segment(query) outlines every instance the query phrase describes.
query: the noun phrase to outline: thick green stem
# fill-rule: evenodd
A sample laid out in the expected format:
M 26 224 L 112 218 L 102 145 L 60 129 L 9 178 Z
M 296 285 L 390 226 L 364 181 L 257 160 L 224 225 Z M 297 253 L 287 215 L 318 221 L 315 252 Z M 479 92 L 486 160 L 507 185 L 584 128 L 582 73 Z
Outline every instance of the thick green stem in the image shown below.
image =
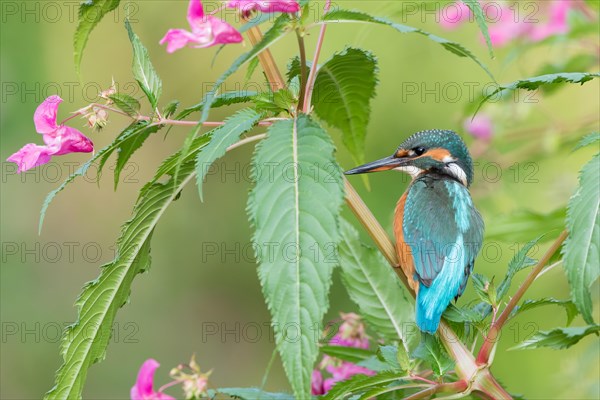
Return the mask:
M 496 321 L 491 326 L 476 359 L 478 365 L 487 365 L 490 357 L 491 352 L 496 342 L 502 328 L 512 312 L 525 293 L 545 266 L 560 247 L 569 234 L 564 230 L 559 236 L 530 273 L 514 295 L 510 300 Z
M 296 33 L 298 42 L 300 57 L 300 84 L 298 106 L 298 110 L 303 110 L 304 103 L 305 99 L 305 92 L 307 83 L 307 79 L 308 75 L 306 63 L 306 53 L 304 40 L 303 33 L 298 29 L 296 29 Z

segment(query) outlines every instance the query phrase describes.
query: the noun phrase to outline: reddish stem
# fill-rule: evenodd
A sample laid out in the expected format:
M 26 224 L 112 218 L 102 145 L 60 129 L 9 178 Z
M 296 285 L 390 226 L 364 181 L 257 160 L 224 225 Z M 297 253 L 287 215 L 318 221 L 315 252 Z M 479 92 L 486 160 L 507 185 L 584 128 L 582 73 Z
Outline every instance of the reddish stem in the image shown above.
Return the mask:
M 304 96 L 304 102 L 303 113 L 310 113 L 311 103 L 311 98 L 315 83 L 318 66 L 318 61 L 324 39 L 327 24 L 323 24 L 320 29 L 320 31 L 313 59 L 312 64 L 307 82 L 305 91 Z M 330 8 L 331 4 L 331 0 L 327 0 L 324 9 L 324 14 L 327 14 Z

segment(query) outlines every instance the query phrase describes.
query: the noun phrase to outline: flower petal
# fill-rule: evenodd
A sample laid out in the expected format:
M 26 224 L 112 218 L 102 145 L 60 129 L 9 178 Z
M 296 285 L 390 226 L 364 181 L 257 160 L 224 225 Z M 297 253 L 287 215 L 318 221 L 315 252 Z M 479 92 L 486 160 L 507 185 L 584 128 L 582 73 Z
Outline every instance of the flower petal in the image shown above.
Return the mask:
M 160 365 L 155 359 L 149 359 L 144 362 L 139 371 L 137 377 L 136 384 L 132 387 L 131 392 L 131 400 L 144 400 L 149 399 L 154 395 L 153 384 L 153 380 L 154 374 L 156 370 Z
M 192 28 L 198 24 L 201 24 L 205 22 L 204 15 L 204 11 L 203 6 L 200 0 L 190 0 L 188 8 L 188 12 L 187 17 L 189 24 Z
M 323 386 L 323 377 L 321 372 L 320 371 L 315 369 L 312 373 L 311 384 L 311 394 L 314 395 L 321 395 L 325 394 L 325 392 Z
M 159 43 L 162 44 L 167 43 L 167 52 L 172 53 L 186 46 L 191 42 L 196 42 L 197 40 L 196 36 L 192 33 L 182 29 L 171 29 L 164 36 Z
M 93 145 L 92 141 L 76 129 L 71 127 L 62 125 L 55 131 L 55 135 L 44 135 L 44 140 L 48 147 L 52 152 L 53 155 L 62 155 L 77 152 L 89 153 L 93 151 Z
M 208 16 L 206 21 L 210 24 L 213 38 L 212 41 L 205 45 L 195 47 L 208 47 L 213 45 L 220 44 L 237 43 L 242 42 L 243 39 L 240 33 L 233 27 L 229 24 L 217 18 L 212 16 Z
M 19 173 L 49 162 L 51 158 L 51 150 L 46 146 L 41 146 L 31 143 L 24 145 L 18 152 L 11 155 L 6 161 L 17 163 L 18 168 L 17 172 Z
M 41 134 L 45 134 L 50 133 L 57 129 L 57 111 L 58 107 L 63 100 L 56 94 L 45 99 L 43 103 L 38 106 L 33 116 L 36 131 Z
M 461 1 L 457 1 L 442 8 L 438 15 L 439 20 L 442 27 L 449 30 L 457 28 L 461 23 L 469 19 L 471 15 L 471 12 L 468 6 Z
M 282 12 L 283 13 L 291 13 L 298 12 L 300 9 L 299 3 L 295 0 L 230 0 L 227 4 L 227 8 L 237 8 L 244 14 L 248 14 L 254 10 L 259 10 L 266 13 Z

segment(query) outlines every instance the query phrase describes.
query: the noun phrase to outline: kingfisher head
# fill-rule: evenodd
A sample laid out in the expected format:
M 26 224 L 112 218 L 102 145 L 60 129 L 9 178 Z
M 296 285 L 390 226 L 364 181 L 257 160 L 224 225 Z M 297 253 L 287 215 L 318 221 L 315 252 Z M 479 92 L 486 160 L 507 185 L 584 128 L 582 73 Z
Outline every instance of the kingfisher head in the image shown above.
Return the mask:
M 374 172 L 394 169 L 410 174 L 413 179 L 424 173 L 435 173 L 447 175 L 457 180 L 467 187 L 471 184 L 473 176 L 473 163 L 465 143 L 455 132 L 448 130 L 426 130 L 415 133 L 404 141 L 391 156 L 359 166 L 344 173 L 348 175 Z

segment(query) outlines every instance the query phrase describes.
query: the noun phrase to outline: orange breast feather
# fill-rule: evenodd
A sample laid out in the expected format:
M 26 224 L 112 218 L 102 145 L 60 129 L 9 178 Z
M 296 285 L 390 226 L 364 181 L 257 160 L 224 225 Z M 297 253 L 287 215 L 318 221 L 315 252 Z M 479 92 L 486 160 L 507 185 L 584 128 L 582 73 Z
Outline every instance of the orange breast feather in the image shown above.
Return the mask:
M 400 266 L 407 278 L 409 285 L 417 294 L 419 286 L 419 282 L 414 279 L 415 271 L 414 263 L 411 249 L 408 244 L 404 241 L 403 224 L 404 209 L 408 191 L 407 193 L 406 191 L 399 200 L 395 209 L 394 224 L 394 232 L 396 240 L 396 250 Z

